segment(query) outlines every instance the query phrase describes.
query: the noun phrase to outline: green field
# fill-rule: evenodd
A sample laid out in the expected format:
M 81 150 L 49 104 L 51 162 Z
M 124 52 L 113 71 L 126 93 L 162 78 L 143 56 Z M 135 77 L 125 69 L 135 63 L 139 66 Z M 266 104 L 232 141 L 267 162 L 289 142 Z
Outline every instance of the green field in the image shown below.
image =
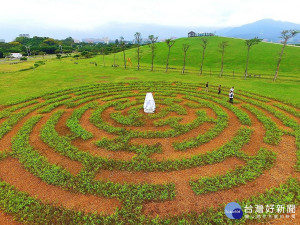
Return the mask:
M 66 58 L 59 60 L 52 57 L 42 58 L 33 58 L 27 62 L 16 64 L 11 64 L 11 62 L 0 62 L 0 95 L 1 93 L 0 104 L 23 98 L 39 95 L 46 92 L 77 86 L 84 84 L 91 84 L 101 82 L 117 82 L 122 81 L 126 82 L 137 81 L 147 81 L 151 80 L 158 81 L 178 81 L 198 83 L 204 83 L 208 81 L 215 85 L 234 86 L 238 89 L 248 90 L 257 94 L 271 97 L 286 101 L 291 101 L 299 106 L 300 102 L 299 91 L 298 91 L 300 79 L 300 48 L 287 46 L 280 68 L 278 80 L 274 83 L 272 80 L 276 65 L 277 59 L 281 46 L 277 44 L 263 43 L 253 46 L 250 53 L 249 70 L 249 74 L 261 74 L 260 78 L 250 78 L 245 81 L 243 78 L 246 56 L 246 48 L 243 40 L 217 37 L 209 37 L 209 41 L 204 62 L 203 73 L 202 77 L 198 75 L 201 57 L 200 38 L 184 38 L 176 40 L 175 45 L 171 48 L 170 63 L 169 67 L 173 68 L 168 73 L 164 73 L 167 50 L 166 43 L 157 43 L 154 71 L 149 73 L 151 52 L 149 46 L 143 46 L 141 49 L 142 54 L 141 63 L 142 67 L 140 72 L 136 70 L 136 49 L 126 50 L 126 58 L 131 58 L 132 64 L 127 70 L 123 70 L 123 53 L 121 52 L 116 54 L 116 63 L 120 66 L 112 69 L 113 59 L 112 55 L 105 56 L 105 67 L 102 66 L 102 56 L 98 56 L 90 59 L 82 59 L 76 60 L 72 58 Z M 228 41 L 229 45 L 226 49 L 224 63 L 224 76 L 219 79 L 220 63 L 221 54 L 218 50 L 218 44 L 224 40 Z M 187 67 L 185 75 L 181 75 L 181 71 L 183 56 L 181 47 L 183 43 L 190 43 L 190 48 L 187 54 Z M 31 68 L 35 61 L 42 61 L 47 63 L 35 69 L 20 72 L 19 70 Z M 89 62 L 97 62 L 97 67 Z M 73 63 L 78 61 L 78 65 Z
M 0 224 L 136 224 L 252 224 L 275 222 L 283 224 L 290 222 L 299 223 L 299 210 L 286 212 L 290 219 L 274 219 L 276 212 L 254 212 L 237 220 L 229 219 L 224 213 L 225 204 L 235 201 L 244 209 L 251 205 L 255 211 L 255 205 L 282 205 L 286 208 L 299 207 L 300 135 L 300 96 L 299 87 L 300 67 L 299 63 L 300 48 L 288 47 L 276 82 L 271 81 L 280 45 L 261 43 L 251 50 L 249 74 L 261 74 L 261 77 L 243 78 L 246 50 L 242 40 L 228 38 L 229 44 L 225 57 L 225 75 L 219 78 L 220 54 L 217 48 L 219 42 L 226 38 L 211 37 L 207 51 L 207 58 L 204 64 L 204 74 L 199 76 L 199 38 L 177 40 L 171 52 L 170 71 L 165 74 L 166 43 L 158 43 L 154 71 L 150 71 L 150 50 L 148 46 L 142 46 L 142 68 L 138 72 L 136 68 L 135 49 L 125 52 L 134 64 L 125 70 L 122 66 L 123 52 L 115 54 L 117 67 L 112 67 L 114 55 L 105 56 L 106 66 L 102 65 L 102 55 L 87 59 L 76 59 L 69 57 L 57 59 L 53 56 L 42 58 L 31 58 L 28 62 L 14 64 L 10 61 L 0 61 Z M 157 110 L 153 115 L 142 112 L 146 92 L 153 92 Z M 183 76 L 180 72 L 182 59 L 181 47 L 184 42 L 191 45 L 187 61 L 188 68 Z M 234 104 L 228 103 L 228 91 L 231 86 L 235 86 Z M 210 82 L 209 93 L 205 92 L 205 82 Z M 217 85 L 223 86 L 221 94 L 217 94 Z M 234 77 L 231 70 L 235 71 Z

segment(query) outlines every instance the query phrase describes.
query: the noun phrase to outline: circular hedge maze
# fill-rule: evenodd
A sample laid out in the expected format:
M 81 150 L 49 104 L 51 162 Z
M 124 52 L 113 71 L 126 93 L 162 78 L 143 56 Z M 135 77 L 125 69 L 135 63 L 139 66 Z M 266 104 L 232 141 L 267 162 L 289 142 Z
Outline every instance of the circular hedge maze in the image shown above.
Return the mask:
M 200 84 L 156 82 L 136 82 L 131 84 L 123 83 L 101 84 L 78 87 L 51 93 L 24 101 L 3 106 L 0 113 L 0 222 L 36 224 L 204 224 L 223 224 L 234 223 L 224 213 L 224 206 L 231 201 L 237 202 L 243 207 L 261 205 L 298 205 L 299 197 L 300 147 L 300 109 L 278 101 L 243 91 L 235 91 L 234 104 L 229 104 L 227 90 L 221 95 L 216 94 L 216 88 L 206 93 Z M 236 222 L 242 223 L 272 221 L 270 212 L 259 213 L 254 210 L 249 218 L 244 217 Z M 152 92 L 156 103 L 156 113 L 147 115 L 142 111 L 146 92 Z

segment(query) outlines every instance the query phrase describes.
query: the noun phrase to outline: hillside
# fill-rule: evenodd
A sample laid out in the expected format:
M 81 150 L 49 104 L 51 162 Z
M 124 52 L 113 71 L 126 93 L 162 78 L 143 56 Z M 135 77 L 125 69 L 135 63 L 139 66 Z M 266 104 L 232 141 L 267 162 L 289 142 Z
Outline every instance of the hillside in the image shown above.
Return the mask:
M 245 69 L 246 57 L 247 51 L 244 40 L 224 37 L 207 37 L 209 42 L 206 51 L 203 70 L 206 74 L 210 73 L 210 69 L 214 73 L 220 73 L 221 56 L 218 45 L 223 41 L 227 41 L 229 45 L 226 49 L 224 60 L 224 67 L 225 75 L 232 75 L 233 71 L 238 75 L 238 74 L 242 75 Z M 252 47 L 250 52 L 249 67 L 249 74 L 260 74 L 265 76 L 263 77 L 273 76 L 276 68 L 277 61 L 282 45 L 263 42 Z M 182 67 L 183 59 L 182 44 L 189 44 L 190 47 L 187 53 L 187 60 L 186 62 L 187 70 L 192 71 L 196 73 L 199 69 L 202 55 L 201 38 L 195 37 L 197 38 L 183 38 L 177 39 L 174 45 L 171 49 L 170 60 L 170 67 L 180 70 Z M 282 61 L 280 68 L 279 78 L 288 77 L 295 79 L 299 79 L 300 71 L 300 66 L 299 62 L 300 56 L 300 47 L 287 46 Z M 155 58 L 154 62 L 156 69 L 165 67 L 168 48 L 165 43 L 157 43 Z M 151 52 L 149 46 L 141 47 L 142 56 L 141 61 L 142 65 L 147 66 L 151 63 Z M 126 52 L 126 58 L 130 57 L 133 64 L 135 66 L 137 61 L 136 54 L 136 49 L 132 49 L 127 51 Z M 123 53 L 118 53 L 116 56 L 116 63 L 123 66 Z M 107 56 L 108 63 L 112 63 L 113 56 Z

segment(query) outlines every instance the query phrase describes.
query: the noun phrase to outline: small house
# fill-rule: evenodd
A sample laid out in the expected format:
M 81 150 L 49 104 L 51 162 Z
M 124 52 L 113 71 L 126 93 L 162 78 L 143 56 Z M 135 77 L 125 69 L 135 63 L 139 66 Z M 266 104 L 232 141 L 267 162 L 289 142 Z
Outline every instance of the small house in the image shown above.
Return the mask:
M 196 33 L 193 31 L 191 31 L 188 33 L 188 37 L 196 37 Z

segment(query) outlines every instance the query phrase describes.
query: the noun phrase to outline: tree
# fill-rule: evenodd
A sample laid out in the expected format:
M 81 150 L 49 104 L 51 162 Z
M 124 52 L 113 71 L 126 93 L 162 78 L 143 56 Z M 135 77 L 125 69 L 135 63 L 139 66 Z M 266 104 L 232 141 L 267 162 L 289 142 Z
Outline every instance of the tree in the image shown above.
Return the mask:
M 186 53 L 188 50 L 190 46 L 191 45 L 185 44 L 183 44 L 184 59 L 182 73 L 183 75 L 185 71 L 186 57 Z
M 223 73 L 223 69 L 224 57 L 225 49 L 228 45 L 228 42 L 226 41 L 222 41 L 219 45 L 220 51 L 222 55 L 221 62 L 221 66 L 220 77 L 222 77 Z
M 287 41 L 291 38 L 297 35 L 300 31 L 292 30 L 283 30 L 281 33 L 281 37 L 279 38 L 283 39 L 282 44 L 283 44 L 280 55 L 278 60 L 276 69 L 275 74 L 273 80 L 274 82 L 277 78 L 279 69 L 283 54 L 285 48 L 287 44 Z
M 171 47 L 175 44 L 175 40 L 170 39 L 166 39 L 165 42 L 167 44 L 168 48 L 168 52 L 166 64 L 166 71 L 165 72 L 169 71 L 168 70 L 169 61 L 170 51 Z
M 44 40 L 43 43 L 43 44 L 47 45 L 51 45 L 49 46 L 54 45 L 59 45 L 59 42 L 58 41 L 51 38 L 48 38 Z
M 69 46 L 73 46 L 74 42 L 74 39 L 71 37 L 69 37 L 63 40 L 62 41 L 63 45 Z
M 140 54 L 140 45 L 142 40 L 141 35 L 141 33 L 137 32 L 133 35 L 135 36 L 135 40 L 137 45 L 137 57 L 138 63 L 137 67 L 139 71 L 140 65 L 140 57 L 141 59 Z
M 124 66 L 125 70 L 126 68 L 126 58 L 125 53 L 126 45 L 124 39 L 125 38 L 121 36 L 120 39 L 120 43 L 119 41 L 120 45 L 120 46 L 123 52 Z
M 208 39 L 204 38 L 201 39 L 201 44 L 200 44 L 202 47 L 202 57 L 200 69 L 199 75 L 202 75 L 203 66 L 205 55 L 205 51 L 208 43 Z
M 14 46 L 20 46 L 21 44 L 22 43 L 15 41 L 11 41 L 13 42 L 9 42 L 8 44 Z
M 100 52 L 103 57 L 103 67 L 105 67 L 105 60 L 104 62 L 105 51 L 104 47 L 101 47 Z
M 151 64 L 151 71 L 153 71 L 154 58 L 155 54 L 155 50 L 156 46 L 155 44 L 157 41 L 158 37 L 154 37 L 154 35 L 150 35 L 148 36 L 150 43 L 150 45 L 149 45 L 151 49 L 151 61 L 152 59 Z
M 112 47 L 114 58 L 114 62 L 113 67 L 116 67 L 115 58 L 117 47 L 117 46 L 115 43 Z
M 30 47 L 32 46 L 28 45 L 23 46 L 26 48 L 27 54 L 29 57 L 31 54 L 31 52 Z
M 249 56 L 250 50 L 252 46 L 257 44 L 261 42 L 262 40 L 263 39 L 258 39 L 258 37 L 255 37 L 255 38 L 247 40 L 245 40 L 245 44 L 247 47 L 247 58 L 246 62 L 245 75 L 245 80 L 247 76 L 248 68 Z

